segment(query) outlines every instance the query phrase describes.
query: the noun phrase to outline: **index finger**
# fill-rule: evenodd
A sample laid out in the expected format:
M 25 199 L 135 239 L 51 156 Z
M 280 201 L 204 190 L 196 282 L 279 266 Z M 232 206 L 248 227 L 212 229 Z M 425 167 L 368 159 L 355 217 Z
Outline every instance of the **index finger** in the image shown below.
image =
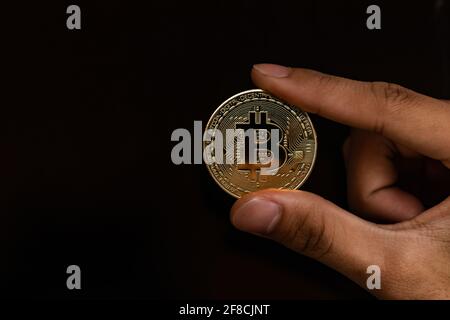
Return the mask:
M 253 66 L 252 79 L 257 86 L 270 92 L 286 102 L 296 105 L 304 110 L 353 127 L 376 132 L 398 143 L 406 146 L 422 154 L 441 161 L 450 168 L 450 105 L 446 102 L 423 95 L 397 85 L 383 82 L 362 82 L 328 75 L 308 69 L 292 68 L 269 64 L 262 64 Z

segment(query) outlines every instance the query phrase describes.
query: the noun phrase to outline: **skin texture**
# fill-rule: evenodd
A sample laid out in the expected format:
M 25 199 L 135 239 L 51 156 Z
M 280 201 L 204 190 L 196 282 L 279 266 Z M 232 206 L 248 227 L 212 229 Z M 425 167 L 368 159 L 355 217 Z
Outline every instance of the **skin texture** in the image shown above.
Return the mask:
M 268 64 L 253 66 L 252 77 L 255 84 L 289 103 L 300 106 L 304 110 L 352 127 L 353 131 L 343 147 L 343 154 L 347 169 L 349 203 L 353 213 L 348 212 L 317 195 L 303 191 L 264 190 L 247 195 L 236 202 L 231 211 L 231 221 L 238 229 L 274 240 L 302 254 L 312 257 L 347 276 L 367 290 L 366 281 L 369 276 L 366 272 L 368 265 L 378 265 L 381 269 L 381 290 L 368 290 L 381 299 L 450 299 L 450 102 L 422 95 L 397 85 L 381 82 L 361 82 L 328 75 L 311 70 L 291 68 Z M 401 178 L 406 176 L 406 185 Z

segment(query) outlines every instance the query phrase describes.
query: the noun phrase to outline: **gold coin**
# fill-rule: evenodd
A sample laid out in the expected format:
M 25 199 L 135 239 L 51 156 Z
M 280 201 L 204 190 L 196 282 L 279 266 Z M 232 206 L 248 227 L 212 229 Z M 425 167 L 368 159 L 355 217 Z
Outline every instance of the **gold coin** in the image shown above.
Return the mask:
M 287 104 L 265 91 L 257 89 L 242 92 L 229 98 L 218 107 L 209 120 L 205 129 L 203 147 L 204 157 L 209 173 L 222 189 L 231 195 L 238 198 L 248 193 L 268 188 L 289 189 L 297 189 L 305 182 L 312 170 L 316 156 L 317 142 L 316 134 L 308 114 L 297 107 Z

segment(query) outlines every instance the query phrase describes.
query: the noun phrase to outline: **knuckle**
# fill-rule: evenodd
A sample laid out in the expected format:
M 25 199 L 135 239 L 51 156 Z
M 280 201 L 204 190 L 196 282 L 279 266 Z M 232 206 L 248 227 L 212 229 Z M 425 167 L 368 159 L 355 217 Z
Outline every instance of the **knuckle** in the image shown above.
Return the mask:
M 339 94 L 340 90 L 339 89 L 342 84 L 342 82 L 340 78 L 331 75 L 325 74 L 318 72 L 315 71 L 315 79 L 314 86 L 320 90 L 328 93 L 326 94 L 330 96 Z M 320 103 L 319 102 L 316 106 L 315 114 L 319 115 L 319 116 L 323 114 L 322 108 Z
M 318 88 L 321 88 L 327 92 L 330 93 L 334 92 L 338 88 L 339 88 L 342 83 L 340 78 L 330 75 L 318 72 L 317 71 L 316 79 L 317 83 L 316 83 Z
M 379 97 L 381 98 L 385 106 L 390 107 L 400 105 L 409 102 L 413 96 L 411 91 L 399 85 L 391 83 L 383 82 L 372 82 L 371 84 L 373 92 Z
M 323 73 L 317 72 L 317 82 L 322 86 L 329 86 L 331 83 L 331 85 L 334 83 L 335 79 L 331 76 Z
M 405 105 L 411 104 L 415 96 L 412 91 L 399 85 L 386 82 L 370 82 L 369 87 L 370 91 L 377 102 L 377 116 L 374 122 L 374 127 L 373 129 L 376 133 L 383 134 L 384 128 L 384 120 L 399 113 Z
M 308 211 L 308 212 L 300 217 L 298 217 L 293 221 L 288 224 L 289 225 L 281 241 L 286 246 L 296 251 L 313 258 L 318 259 L 324 256 L 331 250 L 333 241 L 333 233 L 330 224 L 327 224 L 323 213 L 316 210 L 312 204 Z

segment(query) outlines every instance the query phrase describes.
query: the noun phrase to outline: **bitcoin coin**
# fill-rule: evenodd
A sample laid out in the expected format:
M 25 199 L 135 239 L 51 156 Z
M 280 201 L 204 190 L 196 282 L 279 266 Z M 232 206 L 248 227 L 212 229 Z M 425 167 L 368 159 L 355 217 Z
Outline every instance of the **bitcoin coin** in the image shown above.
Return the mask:
M 287 104 L 265 91 L 257 89 L 242 92 L 231 97 L 221 104 L 212 115 L 205 128 L 203 145 L 204 157 L 209 173 L 222 189 L 234 197 L 239 198 L 248 193 L 268 188 L 289 189 L 297 189 L 305 182 L 312 170 L 316 156 L 317 138 L 313 125 L 307 113 L 295 106 Z

